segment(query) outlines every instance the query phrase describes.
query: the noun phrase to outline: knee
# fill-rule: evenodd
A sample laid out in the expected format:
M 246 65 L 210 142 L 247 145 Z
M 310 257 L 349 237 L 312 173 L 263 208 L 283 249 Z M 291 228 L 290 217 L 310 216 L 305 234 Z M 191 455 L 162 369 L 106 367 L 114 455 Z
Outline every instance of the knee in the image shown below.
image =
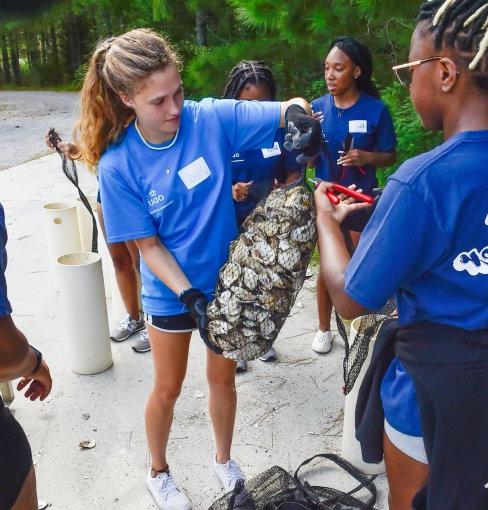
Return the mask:
M 210 390 L 225 391 L 230 389 L 235 391 L 235 367 L 232 372 L 226 373 L 207 373 L 207 378 Z
M 156 405 L 160 408 L 164 408 L 173 407 L 177 400 L 179 396 L 181 391 L 181 387 L 173 387 L 154 387 L 151 394 L 150 399 L 151 403 Z

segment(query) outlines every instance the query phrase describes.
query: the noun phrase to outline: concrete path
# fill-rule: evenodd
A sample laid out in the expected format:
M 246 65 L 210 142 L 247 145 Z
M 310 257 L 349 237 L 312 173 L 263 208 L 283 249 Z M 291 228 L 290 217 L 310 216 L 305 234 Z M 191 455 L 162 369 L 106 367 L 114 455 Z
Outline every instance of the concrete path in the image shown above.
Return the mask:
M 54 127 L 58 130 L 62 139 L 69 141 L 71 137 L 72 128 L 77 117 L 78 93 L 64 92 L 30 91 L 0 91 L 0 139 L 2 143 L 2 150 L 0 154 L 0 171 L 44 155 L 50 152 L 44 142 L 44 135 L 49 128 Z
M 152 369 L 150 354 L 138 355 L 130 349 L 131 340 L 113 346 L 114 366 L 101 375 L 80 377 L 70 370 L 68 350 L 62 318 L 60 297 L 51 285 L 41 206 L 47 202 L 73 198 L 75 190 L 61 173 L 59 156 L 53 154 L 4 171 L 0 173 L 0 200 L 5 208 L 9 235 L 7 280 L 16 323 L 26 334 L 30 341 L 42 351 L 52 370 L 54 385 L 51 396 L 44 403 L 30 403 L 18 394 L 13 404 L 15 415 L 24 426 L 31 442 L 38 479 L 39 498 L 50 502 L 52 510 L 143 510 L 156 508 L 144 486 L 144 478 L 149 465 L 143 422 L 144 401 L 151 385 Z M 313 281 L 306 284 L 276 343 L 281 362 L 272 364 L 253 361 L 249 372 L 237 378 L 238 408 L 234 448 L 234 454 L 250 478 L 275 464 L 292 471 L 304 459 L 317 453 L 340 451 L 342 419 L 342 343 L 337 341 L 328 356 L 318 356 L 311 351 L 310 344 L 317 323 Z M 175 420 L 169 447 L 169 458 L 174 475 L 193 501 L 195 510 L 206 510 L 222 493 L 209 467 L 214 452 L 211 426 L 206 408 L 205 353 L 203 343 L 195 334 L 191 346 L 188 372 L 181 397 L 176 407 Z M 353 484 L 333 468 L 320 475 L 320 483 L 344 489 L 351 489 Z M 82 186 L 86 193 L 97 191 L 96 179 L 81 171 Z M 386 509 L 385 480 L 380 476 L 377 485 L 380 490 L 378 509 Z M 97 444 L 93 450 L 81 450 L 78 445 L 84 439 L 94 439 Z

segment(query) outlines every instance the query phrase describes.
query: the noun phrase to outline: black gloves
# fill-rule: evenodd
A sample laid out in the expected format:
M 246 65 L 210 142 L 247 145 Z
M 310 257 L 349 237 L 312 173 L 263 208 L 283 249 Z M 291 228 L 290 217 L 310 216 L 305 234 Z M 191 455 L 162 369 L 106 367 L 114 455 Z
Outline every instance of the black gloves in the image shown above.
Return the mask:
M 291 151 L 295 149 L 303 152 L 296 158 L 298 163 L 303 164 L 316 156 L 319 152 L 320 146 L 322 139 L 322 133 L 320 123 L 307 115 L 306 111 L 300 106 L 295 104 L 288 107 L 285 113 L 285 127 L 287 132 L 285 136 L 285 148 Z
M 208 337 L 208 327 L 209 321 L 207 311 L 208 299 L 199 289 L 193 288 L 189 288 L 181 293 L 178 298 L 178 300 L 188 307 L 191 317 L 195 320 L 201 336 L 204 342 L 209 349 L 218 354 L 222 354 L 222 349 L 211 342 Z

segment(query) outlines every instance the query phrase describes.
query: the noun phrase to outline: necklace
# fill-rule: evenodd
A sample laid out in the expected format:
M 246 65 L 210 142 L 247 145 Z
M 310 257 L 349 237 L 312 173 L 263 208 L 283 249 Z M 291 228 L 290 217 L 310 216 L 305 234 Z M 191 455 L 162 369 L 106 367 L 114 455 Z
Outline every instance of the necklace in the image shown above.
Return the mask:
M 176 142 L 178 137 L 179 131 L 179 129 L 177 130 L 175 135 L 172 141 L 169 145 L 163 146 L 157 147 L 159 146 L 154 146 L 148 143 L 142 135 L 140 131 L 138 126 L 137 119 L 136 119 L 134 124 L 136 131 L 144 144 L 149 148 L 155 150 L 165 150 L 171 148 Z
M 351 106 L 344 108 L 340 108 L 336 106 L 337 110 L 338 110 L 337 115 L 338 118 L 342 118 L 344 112 L 351 108 L 352 104 Z

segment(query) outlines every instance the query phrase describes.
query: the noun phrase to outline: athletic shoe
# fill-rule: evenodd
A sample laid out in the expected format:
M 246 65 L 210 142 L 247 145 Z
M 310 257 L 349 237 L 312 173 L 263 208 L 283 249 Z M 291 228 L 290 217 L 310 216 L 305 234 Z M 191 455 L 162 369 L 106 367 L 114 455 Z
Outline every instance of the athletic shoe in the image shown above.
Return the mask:
M 153 497 L 157 505 L 160 510 L 192 510 L 192 504 L 185 494 L 178 488 L 172 476 L 169 472 L 164 472 L 157 474 L 157 476 L 153 478 L 150 470 L 146 478 L 146 486 Z
M 269 362 L 278 360 L 277 359 L 277 354 L 274 348 L 272 347 L 270 347 L 268 351 L 263 355 L 259 357 L 260 360 L 264 362 Z
M 318 330 L 315 336 L 312 344 L 312 348 L 316 353 L 323 354 L 328 353 L 331 349 L 333 337 L 330 331 L 325 331 Z
M 239 465 L 235 460 L 231 459 L 224 464 L 217 463 L 214 456 L 213 463 L 213 469 L 217 477 L 218 477 L 222 484 L 226 493 L 231 492 L 239 481 L 245 482 L 245 476 L 241 469 Z
M 245 360 L 238 360 L 237 362 L 236 369 L 236 373 L 243 373 L 247 371 L 248 365 L 247 361 Z
M 132 346 L 132 348 L 135 352 L 142 353 L 148 352 L 152 350 L 151 349 L 150 343 L 148 337 L 147 329 L 144 329 L 140 331 L 139 338 L 140 339 L 136 340 Z
M 138 320 L 131 319 L 130 315 L 128 313 L 126 316 L 112 332 L 111 331 L 110 337 L 113 341 L 118 342 L 125 341 L 134 333 L 141 330 L 145 328 L 145 322 L 142 313 L 140 313 Z

